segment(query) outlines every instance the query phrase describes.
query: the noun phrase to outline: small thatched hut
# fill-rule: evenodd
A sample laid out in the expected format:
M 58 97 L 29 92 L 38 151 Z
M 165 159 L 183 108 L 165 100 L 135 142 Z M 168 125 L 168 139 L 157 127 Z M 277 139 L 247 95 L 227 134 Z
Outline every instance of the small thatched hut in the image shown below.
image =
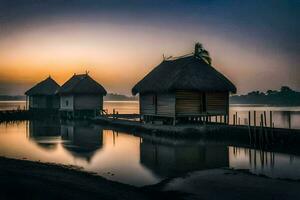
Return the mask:
M 105 89 L 98 83 L 94 80 L 87 74 L 81 74 L 77 75 L 75 74 L 65 83 L 61 87 L 59 91 L 60 97 L 60 112 L 62 117 L 76 117 L 74 118 L 97 116 L 103 109 L 103 96 L 107 93 Z
M 59 108 L 59 96 L 55 93 L 59 90 L 60 86 L 49 76 L 48 78 L 40 82 L 33 87 L 27 91 L 25 92 L 26 98 L 26 106 L 27 106 L 29 110 L 38 111 L 43 111 L 58 110 Z
M 229 80 L 201 58 L 195 54 L 193 55 L 171 60 L 165 60 L 155 68 L 133 87 L 132 91 L 133 95 L 140 94 L 140 113 L 143 120 L 152 120 L 163 119 L 163 121 L 172 121 L 174 125 L 179 120 L 183 121 L 188 120 L 210 121 L 211 116 L 221 116 L 223 122 L 227 122 L 227 117 L 229 113 L 229 92 L 236 92 L 236 88 Z

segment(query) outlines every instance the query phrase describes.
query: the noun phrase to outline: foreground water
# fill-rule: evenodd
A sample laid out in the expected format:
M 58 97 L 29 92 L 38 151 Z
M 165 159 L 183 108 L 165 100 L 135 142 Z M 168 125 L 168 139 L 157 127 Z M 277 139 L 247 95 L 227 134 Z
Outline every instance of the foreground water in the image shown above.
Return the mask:
M 158 138 L 153 136 L 145 135 L 134 135 L 129 133 L 115 132 L 111 130 L 104 129 L 101 126 L 89 124 L 85 122 L 70 122 L 30 121 L 24 121 L 16 123 L 4 123 L 0 124 L 0 156 L 63 164 L 69 164 L 81 167 L 85 170 L 94 172 L 111 180 L 138 186 L 153 184 L 157 183 L 166 178 L 181 176 L 189 172 L 210 169 L 229 167 L 237 169 L 250 169 L 253 173 L 262 174 L 273 177 L 296 179 L 300 179 L 300 157 L 292 152 L 290 154 L 282 153 L 268 152 L 228 145 L 205 140 L 191 140 Z
M 162 139 L 149 136 L 139 136 L 128 133 L 115 132 L 111 130 L 103 129 L 102 127 L 81 122 L 60 122 L 25 121 L 16 123 L 0 123 L 0 155 L 9 157 L 62 164 L 69 164 L 81 167 L 85 170 L 94 172 L 109 179 L 138 186 L 158 183 L 165 178 L 181 176 L 186 173 L 201 170 L 226 167 L 231 167 L 237 169 L 248 169 L 253 173 L 282 178 L 300 179 L 300 157 L 294 151 L 289 154 L 262 151 L 206 141 L 198 140 L 191 141 L 187 140 Z M 300 128 L 300 107 L 278 107 L 250 106 L 230 106 L 230 115 L 238 112 L 241 124 L 247 124 L 248 111 L 257 111 L 258 116 L 264 111 L 273 111 L 273 120 L 276 127 L 283 127 Z M 120 113 L 138 113 L 139 104 L 135 101 L 125 102 L 118 102 L 110 101 L 103 104 L 110 114 L 114 109 Z M 1 101 L 0 110 L 5 110 L 21 108 L 24 102 L 20 101 Z

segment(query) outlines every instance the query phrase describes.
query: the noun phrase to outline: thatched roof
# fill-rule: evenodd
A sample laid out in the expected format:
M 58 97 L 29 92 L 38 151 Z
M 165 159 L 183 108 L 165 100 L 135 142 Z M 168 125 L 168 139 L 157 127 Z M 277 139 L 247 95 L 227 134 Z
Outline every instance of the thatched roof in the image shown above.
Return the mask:
M 49 76 L 48 78 L 38 83 L 33 87 L 25 92 L 25 95 L 31 96 L 36 95 L 45 95 L 49 96 L 51 95 L 55 95 L 58 90 L 59 90 L 60 86 Z
M 227 91 L 235 93 L 236 92 L 236 88 L 227 78 L 201 59 L 194 56 L 190 56 L 186 57 L 173 60 L 165 60 L 155 68 L 133 87 L 132 92 L 134 95 L 138 93 L 152 93 L 168 92 L 178 90 L 208 91 L 214 91 L 216 92 Z
M 97 94 L 106 95 L 107 93 L 103 86 L 102 86 L 97 82 L 91 78 L 88 74 L 82 74 L 76 75 L 74 74 L 67 82 L 62 85 L 59 91 L 60 94 Z

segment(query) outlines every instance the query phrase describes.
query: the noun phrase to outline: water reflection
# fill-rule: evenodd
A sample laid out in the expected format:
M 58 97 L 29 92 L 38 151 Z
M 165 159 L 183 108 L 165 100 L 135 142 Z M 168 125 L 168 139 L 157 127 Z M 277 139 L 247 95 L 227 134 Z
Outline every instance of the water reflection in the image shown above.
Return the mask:
M 70 122 L 68 123 L 63 123 L 61 126 L 61 135 L 64 142 L 63 143 L 63 147 L 70 152 L 73 156 L 77 158 L 81 158 L 89 162 L 97 150 L 101 148 L 103 144 L 102 136 L 103 134 L 103 130 L 101 127 L 97 126 L 88 125 L 83 123 L 77 122 Z
M 180 176 L 186 173 L 194 171 L 225 167 L 231 167 L 237 169 L 248 169 L 254 173 L 267 175 L 273 177 L 289 178 L 300 179 L 300 152 L 298 151 L 278 148 L 278 152 L 286 152 L 284 153 L 278 153 L 274 151 L 265 151 L 241 147 L 233 147 L 241 145 L 247 146 L 247 140 L 237 138 L 225 140 L 210 138 L 189 140 L 182 138 L 173 139 L 159 136 L 142 134 L 138 136 L 128 133 L 116 132 L 111 130 L 103 129 L 103 127 L 82 122 L 37 121 L 31 121 L 29 122 L 7 123 L 0 124 L 0 156 L 4 156 L 18 158 L 26 158 L 32 160 L 39 160 L 45 162 L 52 162 L 62 164 L 69 164 L 81 167 L 85 170 L 94 172 L 108 179 L 138 186 L 154 184 L 166 178 Z M 224 133 L 217 133 L 219 136 Z
M 224 167 L 229 167 L 229 158 L 228 149 L 226 145 L 219 144 L 215 144 L 186 142 L 182 142 L 174 140 L 155 141 L 150 139 L 143 138 L 140 148 L 140 153 L 141 163 L 145 166 L 150 169 L 156 174 L 162 177 L 172 177 L 180 175 L 192 171 Z
M 229 147 L 230 161 L 230 167 L 238 169 L 249 169 L 253 173 L 257 174 L 261 174 L 272 177 L 276 178 L 280 178 L 295 179 L 295 180 L 300 179 L 300 157 L 295 155 L 290 154 L 286 154 L 268 151 L 262 151 L 264 150 L 246 148 L 236 147 Z
M 46 149 L 49 150 L 55 149 L 57 146 L 57 144 L 60 139 L 61 134 L 60 133 L 60 125 L 58 121 L 30 121 L 25 123 L 27 123 L 26 129 L 27 127 L 28 136 L 29 140 L 34 142 L 41 147 Z

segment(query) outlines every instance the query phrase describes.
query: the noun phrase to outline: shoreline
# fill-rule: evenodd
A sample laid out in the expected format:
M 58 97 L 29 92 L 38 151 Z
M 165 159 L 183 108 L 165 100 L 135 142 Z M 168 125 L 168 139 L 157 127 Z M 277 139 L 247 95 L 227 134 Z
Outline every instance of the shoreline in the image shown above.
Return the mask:
M 4 200 L 9 199 L 18 199 L 22 198 L 29 199 L 53 199 L 57 198 L 70 199 L 128 199 L 132 200 L 149 199 L 238 199 L 295 199 L 300 196 L 300 180 L 289 180 L 276 178 L 272 178 L 261 175 L 255 175 L 246 170 L 238 170 L 223 168 L 191 172 L 179 177 L 166 179 L 157 184 L 140 187 L 133 186 L 108 180 L 96 174 L 82 171 L 78 167 L 33 161 L 0 157 L 0 185 L 1 189 L 0 198 Z
M 141 187 L 137 187 L 109 180 L 90 172 L 81 171 L 81 169 L 77 167 L 69 165 L 61 165 L 53 163 L 45 163 L 36 161 L 22 160 L 4 157 L 0 157 L 0 188 L 1 186 L 0 199 L 4 200 L 9 199 L 70 199 L 74 200 L 79 199 L 98 199 L 113 200 L 126 199 L 130 200 L 153 199 L 165 199 L 167 194 L 172 197 L 172 193 L 168 192 L 153 191 L 146 190 Z M 171 198 L 176 199 L 175 196 Z

